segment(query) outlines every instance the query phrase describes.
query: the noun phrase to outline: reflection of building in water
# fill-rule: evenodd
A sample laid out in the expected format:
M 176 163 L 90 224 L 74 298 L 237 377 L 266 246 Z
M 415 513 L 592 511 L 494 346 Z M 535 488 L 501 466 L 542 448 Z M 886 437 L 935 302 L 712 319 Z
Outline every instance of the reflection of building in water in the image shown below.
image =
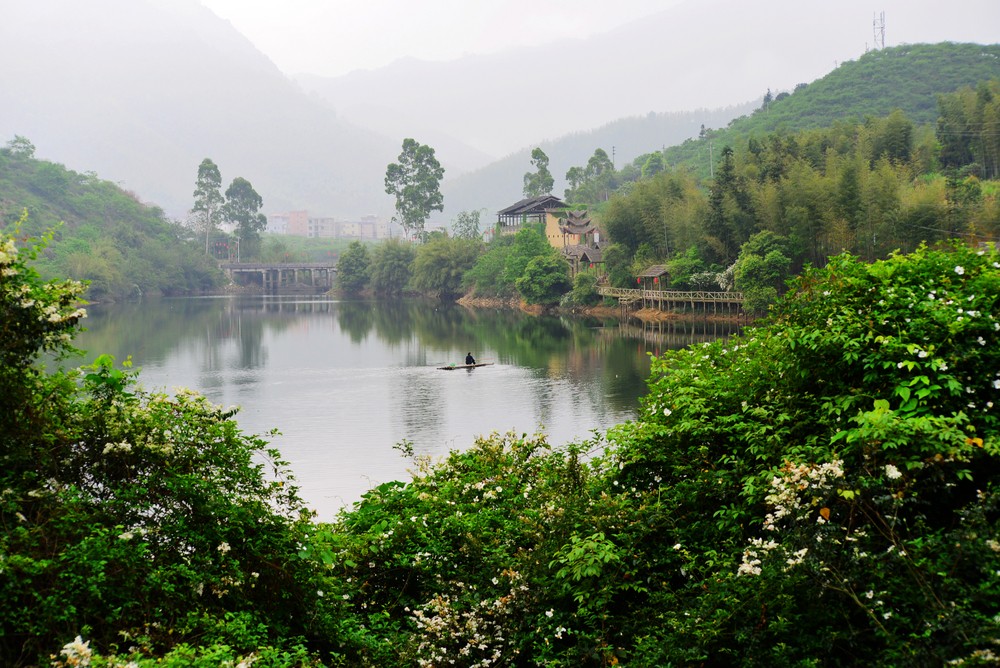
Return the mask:
M 367 215 L 355 220 L 339 220 L 333 217 L 311 216 L 307 210 L 272 214 L 267 216 L 267 233 L 316 238 L 385 239 L 389 237 L 389 223 L 373 215 Z
M 619 330 L 622 334 L 639 338 L 663 350 L 683 348 L 698 343 L 705 343 L 740 335 L 743 329 L 740 325 L 732 322 L 702 319 L 671 319 L 658 321 L 622 321 L 619 326 Z

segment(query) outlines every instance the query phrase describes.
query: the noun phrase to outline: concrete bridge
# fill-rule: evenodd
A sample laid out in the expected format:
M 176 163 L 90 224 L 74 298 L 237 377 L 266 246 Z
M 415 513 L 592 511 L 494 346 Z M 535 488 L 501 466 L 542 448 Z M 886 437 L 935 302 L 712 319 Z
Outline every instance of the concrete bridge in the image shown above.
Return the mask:
M 599 285 L 596 292 L 605 297 L 617 298 L 624 311 L 634 308 L 653 308 L 661 310 L 686 310 L 717 313 L 721 311 L 727 314 L 736 315 L 742 314 L 743 294 L 738 292 L 712 291 L 687 291 L 617 288 Z
M 224 263 L 220 266 L 234 283 L 241 286 L 256 287 L 268 293 L 287 292 L 306 292 L 319 293 L 332 289 L 336 263 L 289 263 L 279 264 L 257 263 Z

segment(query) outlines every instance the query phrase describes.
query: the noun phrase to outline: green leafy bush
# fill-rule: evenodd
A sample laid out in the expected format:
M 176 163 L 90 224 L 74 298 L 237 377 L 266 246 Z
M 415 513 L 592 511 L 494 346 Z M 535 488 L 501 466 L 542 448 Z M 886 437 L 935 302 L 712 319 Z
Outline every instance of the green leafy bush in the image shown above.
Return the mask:
M 618 428 L 612 435 L 624 485 L 654 489 L 669 510 L 643 543 L 650 566 L 672 551 L 687 561 L 680 570 L 652 569 L 663 588 L 650 589 L 648 637 L 640 643 L 658 662 L 735 662 L 743 665 L 850 664 L 862 658 L 877 665 L 940 665 L 952 660 L 977 665 L 994 655 L 998 630 L 1000 546 L 997 485 L 1000 382 L 1000 264 L 997 254 L 959 245 L 866 264 L 844 254 L 823 269 L 806 271 L 766 325 L 739 339 L 671 353 L 655 361 L 641 420 Z
M 44 372 L 37 358 L 42 351 L 70 354 L 69 342 L 85 313 L 77 301 L 85 286 L 75 282 L 42 282 L 26 262 L 40 250 L 32 241 L 19 248 L 11 237 L 2 237 L 0 245 L 0 378 L 4 386 L 5 406 L 0 418 L 0 526 L 0 620 L 0 664 L 36 665 L 77 635 L 91 652 L 157 657 L 184 644 L 227 647 L 232 654 L 247 654 L 266 647 L 293 648 L 309 637 L 322 649 L 330 632 L 317 577 L 296 553 L 312 525 L 280 456 L 258 437 L 243 434 L 232 419 L 237 410 L 218 407 L 187 389 L 172 397 L 135 388 L 133 372 L 116 369 L 110 357 L 102 357 L 83 372 Z

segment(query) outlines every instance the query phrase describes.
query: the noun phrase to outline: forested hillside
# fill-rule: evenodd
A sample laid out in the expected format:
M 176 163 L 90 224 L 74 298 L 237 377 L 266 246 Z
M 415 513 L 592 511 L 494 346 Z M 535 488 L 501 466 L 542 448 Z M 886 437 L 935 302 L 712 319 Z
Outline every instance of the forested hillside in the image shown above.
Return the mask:
M 220 284 L 223 278 L 216 265 L 190 238 L 190 230 L 167 219 L 161 209 L 143 203 L 134 195 L 92 173 L 80 174 L 55 163 L 34 159 L 32 144 L 20 136 L 0 150 L 0 228 L 8 233 L 27 211 L 21 234 L 37 235 L 54 230 L 54 238 L 36 264 L 44 275 L 68 277 L 89 282 L 87 297 L 92 300 L 115 299 L 158 293 L 185 293 L 210 289 Z
M 857 60 L 843 63 L 829 74 L 814 82 L 801 84 L 793 91 L 774 91 L 756 113 L 732 121 L 726 128 L 706 128 L 702 137 L 666 149 L 663 156 L 668 165 L 685 167 L 705 176 L 710 175 L 712 154 L 709 143 L 717 150 L 726 145 L 735 145 L 751 136 L 829 127 L 839 122 L 851 123 L 864 121 L 868 117 L 884 117 L 899 109 L 916 125 L 935 124 L 938 114 L 937 95 L 953 92 L 963 87 L 974 87 L 985 80 L 1000 77 L 1000 44 L 989 45 L 941 43 L 905 45 L 866 53 Z
M 667 264 L 670 287 L 677 289 L 737 289 L 752 296 L 748 304 L 760 311 L 783 289 L 785 280 L 807 264 L 821 267 L 829 256 L 848 251 L 870 262 L 896 251 L 912 251 L 921 243 L 960 238 L 972 243 L 1000 241 L 1000 133 L 1000 47 L 937 45 L 869 54 L 857 64 L 783 98 L 768 101 L 750 117 L 735 122 L 725 131 L 705 131 L 703 139 L 647 155 L 618 170 L 600 148 L 584 167 L 574 168 L 567 198 L 575 208 L 588 207 L 597 215 L 612 244 L 603 250 L 611 283 L 626 288 L 649 263 Z M 887 99 L 879 102 L 871 86 L 889 86 L 870 72 L 880 62 L 894 63 L 900 83 Z M 969 72 L 979 72 L 987 78 L 969 80 Z M 920 83 L 907 87 L 911 77 Z

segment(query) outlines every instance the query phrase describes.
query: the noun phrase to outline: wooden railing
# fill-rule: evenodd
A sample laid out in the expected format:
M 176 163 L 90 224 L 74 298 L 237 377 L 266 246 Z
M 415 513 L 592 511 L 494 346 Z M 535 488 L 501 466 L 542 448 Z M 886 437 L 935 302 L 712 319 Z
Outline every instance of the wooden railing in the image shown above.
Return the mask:
M 219 265 L 221 269 L 231 271 L 249 271 L 272 270 L 296 270 L 327 269 L 332 271 L 336 271 L 336 262 L 316 263 L 243 263 L 222 263 Z
M 743 293 L 736 292 L 714 291 L 683 291 L 619 288 L 604 286 L 598 286 L 597 291 L 601 296 L 616 298 L 623 302 L 632 302 L 641 300 L 652 302 L 718 304 L 743 304 Z

